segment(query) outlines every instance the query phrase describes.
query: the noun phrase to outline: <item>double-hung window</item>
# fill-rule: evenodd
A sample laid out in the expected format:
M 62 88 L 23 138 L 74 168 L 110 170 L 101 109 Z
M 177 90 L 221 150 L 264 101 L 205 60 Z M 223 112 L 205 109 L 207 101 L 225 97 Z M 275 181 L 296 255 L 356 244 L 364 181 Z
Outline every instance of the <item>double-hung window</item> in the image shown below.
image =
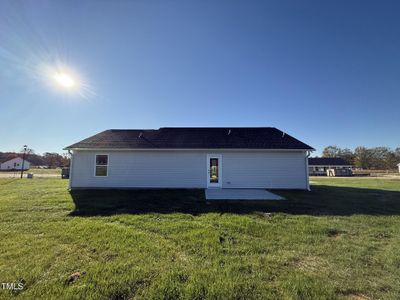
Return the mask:
M 106 154 L 97 154 L 95 158 L 95 176 L 99 176 L 99 177 L 108 175 L 108 155 Z

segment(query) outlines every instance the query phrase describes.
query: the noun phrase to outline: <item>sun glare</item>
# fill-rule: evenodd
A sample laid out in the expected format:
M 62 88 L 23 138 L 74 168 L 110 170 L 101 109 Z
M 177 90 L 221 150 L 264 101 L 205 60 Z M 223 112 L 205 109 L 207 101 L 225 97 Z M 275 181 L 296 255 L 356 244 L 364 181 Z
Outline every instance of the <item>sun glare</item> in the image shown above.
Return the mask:
M 81 73 L 77 72 L 77 70 L 66 64 L 57 61 L 52 63 L 40 64 L 36 69 L 37 78 L 41 80 L 45 85 L 55 92 L 60 95 L 64 94 L 70 98 L 80 98 L 89 99 L 95 96 L 95 92 L 93 88 Z
M 65 88 L 72 88 L 76 83 L 74 79 L 68 74 L 64 73 L 56 73 L 54 77 L 55 81 L 61 86 Z

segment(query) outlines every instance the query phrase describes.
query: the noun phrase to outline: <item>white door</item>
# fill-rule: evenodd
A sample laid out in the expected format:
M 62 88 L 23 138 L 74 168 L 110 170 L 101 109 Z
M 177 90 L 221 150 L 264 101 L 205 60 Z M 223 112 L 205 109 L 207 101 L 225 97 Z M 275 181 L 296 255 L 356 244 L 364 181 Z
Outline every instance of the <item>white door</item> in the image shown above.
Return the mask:
M 207 187 L 222 187 L 222 155 L 216 154 L 208 154 L 207 157 Z

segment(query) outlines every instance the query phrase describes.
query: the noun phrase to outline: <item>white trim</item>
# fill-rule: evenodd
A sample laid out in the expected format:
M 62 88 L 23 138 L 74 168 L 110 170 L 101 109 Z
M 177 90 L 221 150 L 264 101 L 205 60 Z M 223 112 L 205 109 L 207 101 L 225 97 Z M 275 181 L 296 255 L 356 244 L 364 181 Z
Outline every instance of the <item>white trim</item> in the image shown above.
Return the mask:
M 206 164 L 207 168 L 206 167 L 207 172 L 206 176 L 207 180 L 207 188 L 222 188 L 222 154 L 207 154 Z M 210 180 L 210 159 L 213 158 L 217 158 L 218 160 L 218 183 L 211 183 Z
M 109 160 L 109 154 L 107 153 L 95 153 L 94 158 L 94 177 L 108 177 Z M 99 155 L 103 155 L 107 156 L 107 165 L 97 165 L 97 162 L 96 157 Z M 96 175 L 96 170 L 97 166 L 103 166 L 107 167 L 106 171 L 106 175 L 104 176 Z
M 309 149 L 265 149 L 243 148 L 217 148 L 219 149 L 213 148 L 173 148 L 175 149 L 167 148 L 64 148 L 63 150 L 89 151 L 208 151 L 243 151 L 266 152 L 264 151 L 273 152 L 282 151 L 287 152 L 297 152 L 316 151 Z
M 73 158 L 74 152 L 72 151 L 70 152 L 69 150 L 69 152 L 71 156 L 70 160 L 69 175 L 68 182 L 69 180 L 68 185 L 68 189 L 71 190 L 72 186 L 72 182 L 73 166 Z

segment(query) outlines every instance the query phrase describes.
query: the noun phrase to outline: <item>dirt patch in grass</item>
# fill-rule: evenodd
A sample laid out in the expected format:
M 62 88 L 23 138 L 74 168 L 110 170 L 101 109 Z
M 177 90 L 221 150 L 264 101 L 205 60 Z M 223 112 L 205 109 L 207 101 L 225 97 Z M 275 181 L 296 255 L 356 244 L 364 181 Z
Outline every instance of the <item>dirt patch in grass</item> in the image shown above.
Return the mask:
M 345 296 L 347 299 L 352 300 L 371 300 L 371 298 L 363 294 L 349 294 Z
M 328 237 L 335 238 L 337 238 L 346 233 L 346 231 L 334 228 L 330 228 L 332 229 L 328 229 L 326 233 Z
M 297 268 L 308 273 L 318 273 L 322 272 L 328 268 L 329 268 L 329 264 L 328 261 L 320 257 L 316 256 L 307 256 L 297 261 Z
M 66 284 L 71 284 L 87 273 L 85 272 L 75 272 L 68 276 L 68 277 L 66 281 Z

